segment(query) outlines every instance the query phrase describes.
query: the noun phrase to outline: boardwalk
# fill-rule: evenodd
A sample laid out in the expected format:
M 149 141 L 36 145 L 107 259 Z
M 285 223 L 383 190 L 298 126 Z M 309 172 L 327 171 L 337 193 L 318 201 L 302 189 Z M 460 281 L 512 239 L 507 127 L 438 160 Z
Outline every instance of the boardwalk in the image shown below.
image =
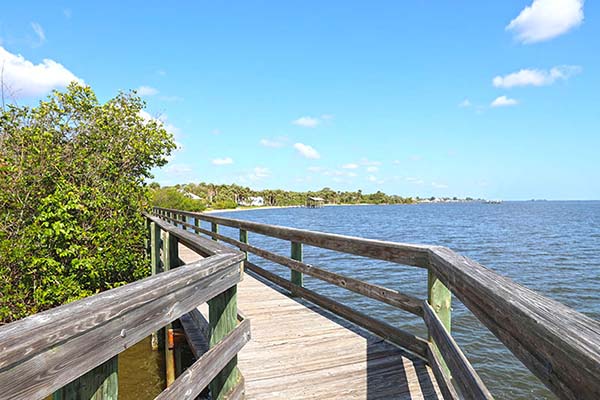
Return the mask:
M 435 399 L 442 398 L 432 373 L 428 366 L 418 358 L 368 332 L 357 327 L 305 301 L 291 298 L 270 284 L 247 274 L 238 286 L 238 307 L 252 323 L 252 339 L 239 354 L 238 364 L 246 382 L 246 399 Z M 199 258 L 195 253 L 180 245 L 180 257 L 186 264 Z M 206 317 L 206 306 L 199 308 Z

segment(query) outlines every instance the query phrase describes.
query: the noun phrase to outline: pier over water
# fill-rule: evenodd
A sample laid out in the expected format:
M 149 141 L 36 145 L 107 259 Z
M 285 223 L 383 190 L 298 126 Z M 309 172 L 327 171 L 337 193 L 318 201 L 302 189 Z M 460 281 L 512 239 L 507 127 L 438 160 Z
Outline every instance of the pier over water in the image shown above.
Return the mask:
M 117 399 L 117 356 L 124 349 L 151 335 L 153 348 L 164 352 L 167 388 L 156 398 L 163 399 L 195 398 L 208 390 L 213 399 L 349 399 L 489 399 L 493 397 L 451 335 L 452 294 L 560 399 L 600 399 L 600 323 L 518 284 L 445 247 L 387 242 L 283 227 L 178 210 L 154 209 L 152 215 L 146 215 L 148 235 L 145 248 L 154 273 L 152 277 L 38 314 L 0 327 L 0 399 L 40 399 L 52 394 L 55 399 Z M 312 246 L 428 270 L 428 294 L 426 300 L 310 265 L 303 261 L 303 246 Z M 427 329 L 427 337 L 420 337 L 303 286 L 305 274 L 420 317 Z M 289 242 L 289 255 L 277 254 L 252 245 L 252 233 Z M 289 277 L 277 275 L 248 260 L 247 253 L 291 269 Z M 240 237 L 233 238 L 219 233 L 219 225 L 237 229 Z M 189 347 L 195 359 L 186 364 L 182 348 Z

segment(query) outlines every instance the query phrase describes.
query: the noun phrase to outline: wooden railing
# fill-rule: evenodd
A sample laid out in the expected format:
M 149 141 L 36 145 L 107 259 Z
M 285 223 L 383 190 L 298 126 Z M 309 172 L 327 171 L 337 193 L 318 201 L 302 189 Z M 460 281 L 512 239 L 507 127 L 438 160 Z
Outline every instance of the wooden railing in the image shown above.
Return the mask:
M 213 399 L 220 399 L 232 393 L 241 393 L 242 378 L 236 368 L 229 368 L 239 350 L 250 338 L 250 321 L 245 320 L 238 324 L 235 297 L 236 286 L 242 276 L 242 262 L 245 256 L 242 252 L 179 229 L 154 217 L 148 216 L 148 228 L 152 233 L 147 245 L 148 255 L 152 260 L 154 275 L 148 278 L 43 312 L 0 327 L 0 399 L 42 399 L 52 394 L 54 399 L 117 398 L 118 392 L 117 356 L 124 350 L 160 329 L 167 336 L 168 324 L 208 301 L 211 306 L 210 322 L 213 342 L 210 350 L 199 359 L 157 397 L 161 399 L 195 398 L 206 386 L 210 385 Z M 184 242 L 188 247 L 205 257 L 198 262 L 176 268 L 180 264 L 177 254 L 177 241 Z
M 511 352 L 549 388 L 562 399 L 600 399 L 600 323 L 559 303 L 524 287 L 445 247 L 395 243 L 277 226 L 179 210 L 155 208 L 153 214 L 182 228 L 204 234 L 262 258 L 290 268 L 292 272 L 289 281 L 248 261 L 244 263 L 246 269 L 290 291 L 293 295 L 302 297 L 403 347 L 428 360 L 445 398 L 490 399 L 491 395 L 451 335 L 451 294 L 455 295 Z M 423 300 L 383 287 L 338 274 L 302 262 L 302 244 L 355 255 L 428 269 L 428 300 Z M 427 339 L 418 337 L 303 287 L 303 273 L 422 317 L 430 333 Z M 286 257 L 248 244 L 248 231 L 291 242 L 291 257 Z M 219 225 L 239 229 L 239 241 L 219 233 Z M 201 220 L 211 223 L 211 230 L 201 227 Z

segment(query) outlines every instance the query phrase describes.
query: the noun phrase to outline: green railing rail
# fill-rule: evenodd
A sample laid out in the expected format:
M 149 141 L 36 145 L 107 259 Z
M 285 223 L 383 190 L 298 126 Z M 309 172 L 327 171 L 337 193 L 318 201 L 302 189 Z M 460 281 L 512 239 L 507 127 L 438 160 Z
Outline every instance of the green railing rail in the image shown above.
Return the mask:
M 153 214 L 184 229 L 207 235 L 213 239 L 232 245 L 243 251 L 290 268 L 291 276 L 285 279 L 246 260 L 244 265 L 246 269 L 290 291 L 292 295 L 302 297 L 403 347 L 428 361 L 445 398 L 490 399 L 492 396 L 451 335 L 451 298 L 452 294 L 550 389 L 562 399 L 600 399 L 600 323 L 559 303 L 522 286 L 445 247 L 396 243 L 278 226 L 172 209 L 154 208 Z M 308 245 L 355 255 L 428 269 L 428 296 L 426 300 L 309 265 L 302 261 L 302 245 Z M 428 329 L 428 338 L 418 337 L 303 287 L 303 273 L 422 317 Z M 248 244 L 250 232 L 291 242 L 290 258 Z M 218 233 L 220 225 L 239 229 L 239 240 Z M 208 222 L 212 228 L 206 229 L 201 226 L 201 221 Z

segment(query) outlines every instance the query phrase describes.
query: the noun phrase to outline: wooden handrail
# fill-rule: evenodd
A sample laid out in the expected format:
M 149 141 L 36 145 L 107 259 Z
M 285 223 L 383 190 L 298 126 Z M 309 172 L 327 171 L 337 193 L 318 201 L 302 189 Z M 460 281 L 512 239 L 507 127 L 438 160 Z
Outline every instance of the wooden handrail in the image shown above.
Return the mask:
M 212 232 L 199 228 L 195 230 L 232 244 L 241 249 L 307 273 L 314 267 L 257 248 L 215 233 L 215 225 L 223 225 L 259 234 L 336 251 L 403 264 L 427 268 L 435 279 L 440 281 L 497 337 L 548 387 L 562 399 L 600 399 L 600 323 L 574 310 L 530 290 L 445 247 L 387 242 L 283 227 L 178 210 L 156 208 L 155 212 L 167 219 L 166 213 L 194 218 L 210 222 L 213 227 Z M 318 273 L 312 275 L 323 279 L 327 274 Z M 194 229 L 192 225 L 184 222 L 184 226 Z M 432 311 L 437 315 L 436 304 Z M 449 309 L 449 298 L 445 306 Z
M 52 309 L 0 327 L 0 399 L 32 399 L 43 398 L 69 382 L 98 366 L 168 323 L 237 284 L 242 279 L 239 264 L 245 257 L 239 251 L 215 255 L 184 267 L 163 273 L 71 303 Z

